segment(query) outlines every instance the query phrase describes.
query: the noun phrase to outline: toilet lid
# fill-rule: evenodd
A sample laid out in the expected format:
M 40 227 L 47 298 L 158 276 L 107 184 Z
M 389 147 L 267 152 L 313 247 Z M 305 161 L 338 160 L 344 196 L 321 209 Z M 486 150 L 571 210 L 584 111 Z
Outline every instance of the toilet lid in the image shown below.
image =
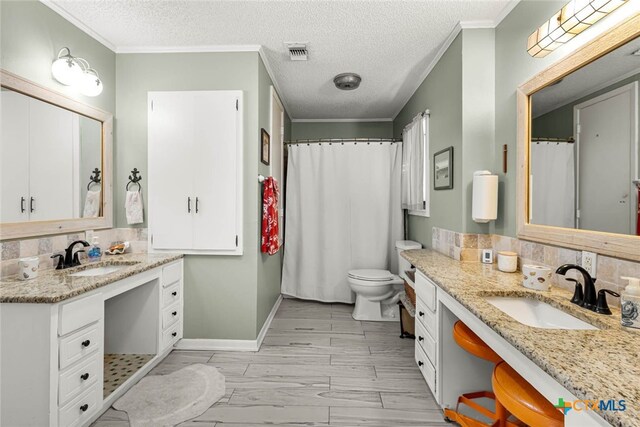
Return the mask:
M 349 276 L 356 279 L 371 281 L 388 281 L 394 278 L 393 274 L 389 270 L 371 269 L 361 269 L 359 270 L 353 270 L 349 271 Z

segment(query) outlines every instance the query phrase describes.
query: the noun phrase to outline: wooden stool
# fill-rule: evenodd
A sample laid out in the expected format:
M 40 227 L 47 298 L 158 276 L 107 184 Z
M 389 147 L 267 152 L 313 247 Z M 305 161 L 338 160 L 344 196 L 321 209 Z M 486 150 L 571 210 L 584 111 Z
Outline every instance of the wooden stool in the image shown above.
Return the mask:
M 501 362 L 495 366 L 492 377 L 492 384 L 496 400 L 496 410 L 497 420 L 495 426 L 503 427 L 507 425 L 506 419 L 512 414 L 525 424 L 532 426 L 562 427 L 564 423 L 564 415 L 550 402 L 505 362 Z
M 464 427 L 487 426 L 493 425 L 484 423 L 469 416 L 460 413 L 459 409 L 461 404 L 465 405 L 477 412 L 494 421 L 498 419 L 498 415 L 475 402 L 474 399 L 485 398 L 495 400 L 496 397 L 492 391 L 477 391 L 479 392 L 466 393 L 459 396 L 455 411 L 447 408 L 444 411 L 445 418 L 451 421 L 454 421 Z M 454 325 L 453 330 L 453 337 L 457 344 L 468 352 L 479 358 L 489 361 L 495 364 L 502 362 L 502 359 L 481 339 L 461 321 L 457 321 Z M 514 425 L 512 422 L 508 425 Z

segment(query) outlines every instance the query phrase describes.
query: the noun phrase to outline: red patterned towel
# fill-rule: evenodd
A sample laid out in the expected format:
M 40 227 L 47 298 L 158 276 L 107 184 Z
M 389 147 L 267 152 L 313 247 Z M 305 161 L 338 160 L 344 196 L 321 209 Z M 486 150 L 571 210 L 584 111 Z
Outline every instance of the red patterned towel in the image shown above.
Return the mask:
M 272 177 L 267 177 L 263 183 L 263 205 L 262 226 L 261 253 L 267 253 L 273 255 L 280 249 L 278 215 L 278 203 L 279 191 L 277 181 Z

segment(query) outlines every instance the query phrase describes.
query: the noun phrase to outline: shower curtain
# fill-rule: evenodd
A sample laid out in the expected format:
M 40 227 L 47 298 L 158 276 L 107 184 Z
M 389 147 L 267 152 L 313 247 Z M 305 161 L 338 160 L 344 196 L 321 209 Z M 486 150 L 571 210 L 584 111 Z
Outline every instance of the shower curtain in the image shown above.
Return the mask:
M 530 222 L 534 224 L 554 226 L 569 228 L 575 228 L 575 163 L 574 144 L 550 142 L 531 143 L 531 215 Z
M 326 302 L 338 302 L 351 303 L 356 301 L 347 281 L 348 271 L 352 269 L 388 269 L 396 271 L 395 241 L 402 238 L 402 219 L 400 183 L 401 175 L 401 144 L 377 141 L 373 142 L 318 143 L 289 145 L 287 177 L 286 217 L 282 293 L 289 296 Z

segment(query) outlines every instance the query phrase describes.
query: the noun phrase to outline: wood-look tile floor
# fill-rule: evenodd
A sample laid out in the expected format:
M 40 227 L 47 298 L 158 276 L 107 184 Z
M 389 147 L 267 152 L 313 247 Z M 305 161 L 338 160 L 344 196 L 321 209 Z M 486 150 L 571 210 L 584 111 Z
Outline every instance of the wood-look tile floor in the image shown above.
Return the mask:
M 259 352 L 195 351 L 173 351 L 164 361 L 151 371 L 148 375 L 167 374 L 193 363 L 207 363 L 217 367 L 226 378 L 226 395 L 203 414 L 181 426 L 203 427 L 284 425 L 291 426 L 369 426 L 384 427 L 407 426 L 448 426 L 414 362 L 414 340 L 399 338 L 399 324 L 394 322 L 362 322 L 351 319 L 352 306 L 343 304 L 329 304 L 289 299 L 284 299 L 278 311 Z M 96 421 L 95 427 L 123 427 L 129 425 L 126 413 L 111 408 Z

